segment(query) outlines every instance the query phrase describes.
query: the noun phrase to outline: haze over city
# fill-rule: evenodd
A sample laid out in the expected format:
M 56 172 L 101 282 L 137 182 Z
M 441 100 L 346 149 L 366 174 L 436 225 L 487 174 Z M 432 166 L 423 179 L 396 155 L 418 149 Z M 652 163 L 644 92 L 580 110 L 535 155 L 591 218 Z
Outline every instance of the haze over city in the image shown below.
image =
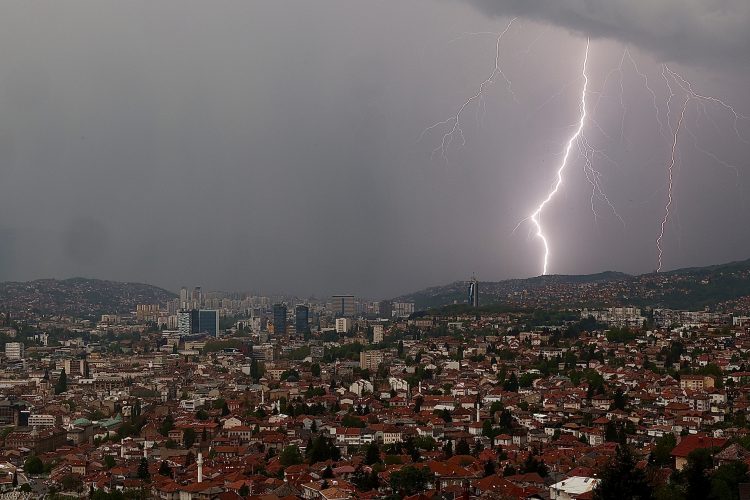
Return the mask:
M 539 275 L 543 248 L 528 223 L 522 223 L 550 190 L 565 146 L 579 118 L 583 51 L 590 36 L 588 67 L 590 122 L 583 128 L 590 145 L 607 155 L 595 159 L 601 187 L 623 221 L 599 198 L 591 212 L 591 192 L 577 148 L 573 150 L 561 190 L 540 216 L 551 246 L 548 272 L 574 274 L 614 270 L 641 274 L 657 268 L 656 240 L 665 208 L 670 145 L 656 119 L 675 127 L 681 102 L 676 96 L 668 123 L 662 63 L 689 80 L 696 92 L 720 98 L 741 114 L 750 114 L 750 6 L 745 2 L 614 1 L 581 11 L 577 2 L 418 0 L 406 2 L 332 0 L 312 1 L 13 2 L 5 6 L 0 24 L 0 281 L 77 276 L 152 283 L 176 291 L 184 284 L 201 283 L 205 289 L 260 290 L 266 293 L 353 293 L 371 297 L 387 297 L 476 275 L 486 281 Z M 725 262 L 749 257 L 747 162 L 750 123 L 710 103 L 690 103 L 677 149 L 672 210 L 663 239 L 664 269 Z M 443 157 L 432 154 L 446 130 L 423 130 L 454 115 L 494 69 L 497 35 L 517 16 L 500 43 L 500 66 L 510 85 L 500 78 L 486 88 L 483 104 L 467 108 L 462 125 L 465 146 L 455 140 Z M 652 97 L 629 59 L 623 59 L 625 46 L 655 92 Z

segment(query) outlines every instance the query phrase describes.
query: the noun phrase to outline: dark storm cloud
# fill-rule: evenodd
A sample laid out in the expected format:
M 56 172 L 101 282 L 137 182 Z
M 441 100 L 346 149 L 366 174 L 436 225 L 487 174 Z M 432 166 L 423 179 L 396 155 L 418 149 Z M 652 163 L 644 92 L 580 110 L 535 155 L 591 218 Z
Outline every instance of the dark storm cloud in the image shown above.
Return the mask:
M 499 16 L 520 16 L 566 28 L 586 36 L 612 38 L 649 50 L 666 60 L 706 66 L 746 66 L 750 60 L 750 3 L 746 0 L 466 0 L 484 12 Z
M 628 15 L 625 2 L 536 2 L 485 4 L 482 11 L 460 0 L 159 0 L 44 0 L 4 2 L 0 25 L 0 280 L 80 276 L 151 282 L 174 290 L 185 284 L 220 289 L 308 293 L 350 292 L 377 298 L 477 275 L 484 280 L 539 274 L 541 246 L 525 224 L 513 232 L 548 189 L 577 113 L 584 40 L 569 29 L 632 41 L 641 36 L 656 53 L 678 54 L 672 41 L 657 50 L 659 24 L 700 52 L 701 62 L 718 53 L 745 66 L 747 54 L 738 49 L 747 33 L 738 31 L 748 9 L 735 10 L 725 24 L 714 22 L 716 40 L 699 18 L 704 3 L 690 2 L 673 16 L 660 15 L 644 0 Z M 627 64 L 622 73 L 628 114 L 622 117 L 617 76 L 602 80 L 621 61 L 622 45 L 600 38 L 591 43 L 590 87 L 602 101 L 593 115 L 609 137 L 587 128 L 587 137 L 617 163 L 599 161 L 603 186 L 625 220 L 625 227 L 601 204 L 596 220 L 590 212 L 591 191 L 575 154 L 559 196 L 541 216 L 552 247 L 551 272 L 651 271 L 655 260 L 654 240 L 664 205 L 666 145 L 659 135 L 649 94 Z M 666 267 L 720 262 L 750 256 L 750 233 L 736 229 L 750 225 L 745 183 L 748 148 L 737 140 L 725 112 L 709 107 L 707 117 L 690 107 L 687 124 L 701 145 L 740 167 L 738 176 L 684 142 L 675 183 L 675 218 L 665 237 Z M 426 126 L 450 117 L 492 69 L 496 49 L 492 35 L 459 36 L 467 32 L 498 32 L 508 21 L 489 15 L 524 14 L 503 39 L 500 61 L 516 92 L 517 103 L 502 84 L 489 86 L 482 112 L 472 105 L 464 116 L 465 147 L 451 146 L 447 163 L 429 157 L 445 130 L 438 127 L 417 141 Z M 721 95 L 746 114 L 750 113 L 747 76 L 676 66 L 704 92 Z M 648 75 L 662 107 L 668 94 L 651 54 L 631 51 Z

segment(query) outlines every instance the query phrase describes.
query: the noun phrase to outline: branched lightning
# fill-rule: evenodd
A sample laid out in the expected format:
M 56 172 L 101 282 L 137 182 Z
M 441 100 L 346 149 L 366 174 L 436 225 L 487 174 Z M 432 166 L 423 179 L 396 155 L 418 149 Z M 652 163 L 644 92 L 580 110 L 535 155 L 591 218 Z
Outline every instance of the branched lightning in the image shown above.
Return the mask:
M 738 113 L 733 106 L 718 98 L 696 92 L 689 81 L 665 64 L 662 67 L 662 75 L 669 93 L 666 104 L 667 108 L 667 122 L 672 134 L 671 147 L 671 154 L 667 166 L 668 179 L 667 192 L 667 200 L 656 241 L 657 253 L 657 272 L 661 271 L 663 264 L 663 248 L 662 243 L 665 233 L 666 227 L 671 215 L 670 211 L 674 198 L 673 188 L 674 184 L 674 170 L 677 159 L 677 149 L 680 132 L 684 129 L 687 134 L 691 136 L 694 148 L 724 167 L 731 169 L 739 176 L 738 167 L 723 160 L 713 153 L 700 146 L 694 132 L 684 123 L 689 103 L 695 101 L 698 113 L 702 112 L 711 122 L 718 131 L 718 126 L 708 113 L 706 109 L 706 104 L 715 104 L 731 114 L 733 118 L 733 130 L 739 140 L 746 144 L 750 144 L 750 142 L 740 134 L 739 125 L 740 120 L 750 120 L 748 116 Z M 670 118 L 671 114 L 671 102 L 677 96 L 670 80 L 676 84 L 686 97 L 681 108 L 676 126 L 672 127 Z
M 658 266 L 656 271 L 660 272 L 662 268 L 663 249 L 661 244 L 665 231 L 665 227 L 669 219 L 670 213 L 670 208 L 673 202 L 674 167 L 676 162 L 677 146 L 680 132 L 684 119 L 687 107 L 690 101 L 690 96 L 684 102 L 677 124 L 674 130 L 673 139 L 671 150 L 671 157 L 668 166 L 668 200 L 665 206 L 664 216 L 661 222 L 659 235 L 656 241 L 658 256 Z
M 636 62 L 630 53 L 629 49 L 625 48 L 625 53 L 629 60 L 635 72 L 643 79 L 645 88 L 650 94 L 652 98 L 652 104 L 655 112 L 656 120 L 659 126 L 660 135 L 666 139 L 663 122 L 662 121 L 659 107 L 657 103 L 657 97 L 655 92 L 651 86 L 650 87 L 648 76 L 640 70 Z
M 536 236 L 541 239 L 544 247 L 544 254 L 542 272 L 543 276 L 547 274 L 549 255 L 549 245 L 541 224 L 541 214 L 545 207 L 553 198 L 562 184 L 563 180 L 563 173 L 567 165 L 569 156 L 572 148 L 583 131 L 586 117 L 586 95 L 588 83 L 588 78 L 586 70 L 586 66 L 588 59 L 590 40 L 587 41 L 582 70 L 582 76 L 584 81 L 581 96 L 581 101 L 580 105 L 581 113 L 580 120 L 574 133 L 570 138 L 567 143 L 562 161 L 556 173 L 556 181 L 551 190 L 546 197 L 537 207 L 535 211 L 531 214 L 529 218 L 536 227 Z
M 739 168 L 701 145 L 697 136 L 700 117 L 705 116 L 719 133 L 721 130 L 708 109 L 713 104 L 729 115 L 734 134 L 745 144 L 750 144 L 750 137 L 743 136 L 744 129 L 740 129 L 740 122 L 750 121 L 750 117 L 740 113 L 730 104 L 719 98 L 699 93 L 689 81 L 666 64 L 661 64 L 661 75 L 667 92 L 662 104 L 647 74 L 640 69 L 629 48 L 625 47 L 615 67 L 606 74 L 600 89 L 590 90 L 587 69 L 591 41 L 587 39 L 580 77 L 566 84 L 527 115 L 527 119 L 558 97 L 570 86 L 583 79 L 580 97 L 580 115 L 577 121 L 567 126 L 573 130 L 566 143 L 561 144 L 561 159 L 551 188 L 529 216 L 519 222 L 514 231 L 528 219 L 532 222 L 535 234 L 543 244 L 542 275 L 549 273 L 550 243 L 542 225 L 542 215 L 563 185 L 565 171 L 572 160 L 571 153 L 575 145 L 581 158 L 584 177 L 591 187 L 589 203 L 596 223 L 598 219 L 597 204 L 602 202 L 624 226 L 625 222 L 604 190 L 603 174 L 594 166 L 599 160 L 620 166 L 602 147 L 597 147 L 589 136 L 592 130 L 596 130 L 609 141 L 614 140 L 595 119 L 600 104 L 611 78 L 618 75 L 619 85 L 620 131 L 619 143 L 628 147 L 629 143 L 625 133 L 628 110 L 625 98 L 625 67 L 626 61 L 640 79 L 649 95 L 659 133 L 669 151 L 666 155 L 667 194 L 656 240 L 658 273 L 663 267 L 665 233 L 672 217 L 676 220 L 678 215 L 673 209 L 674 201 L 675 173 L 680 164 L 680 148 L 684 142 L 681 135 L 688 134 L 695 150 L 722 166 L 732 170 L 739 178 Z M 503 80 L 510 95 L 518 102 L 511 82 L 501 68 L 501 41 L 517 19 L 513 18 L 501 33 L 488 32 L 466 33 L 450 42 L 467 36 L 492 35 L 496 37 L 495 60 L 492 72 L 478 87 L 475 93 L 464 102 L 452 117 L 433 124 L 422 131 L 419 140 L 434 130 L 446 127 L 438 146 L 432 150 L 431 157 L 438 155 L 448 163 L 448 149 L 456 142 L 463 146 L 466 142 L 462 125 L 462 115 L 473 102 L 476 106 L 476 118 L 479 125 L 486 108 L 484 100 L 487 88 L 499 78 Z M 696 106 L 695 128 L 691 129 L 688 118 L 692 109 L 691 102 Z M 681 107 L 673 111 L 673 102 L 679 102 Z M 527 47 L 526 54 L 539 38 L 538 37 Z M 591 97 L 591 103 L 587 103 L 587 97 Z
M 432 157 L 439 153 L 441 158 L 447 163 L 448 161 L 447 152 L 451 144 L 456 140 L 460 140 L 463 147 L 466 143 L 461 124 L 461 116 L 464 111 L 472 102 L 477 101 L 480 108 L 482 107 L 482 102 L 486 88 L 490 85 L 495 83 L 497 76 L 502 77 L 506 84 L 506 88 L 516 102 L 518 102 L 517 97 L 513 90 L 511 82 L 502 70 L 500 65 L 501 43 L 502 39 L 509 30 L 517 18 L 513 18 L 502 32 L 497 34 L 496 43 L 495 64 L 491 73 L 479 86 L 475 94 L 468 98 L 459 108 L 456 114 L 450 118 L 436 123 L 424 129 L 419 138 L 419 142 L 429 132 L 441 126 L 450 125 L 449 130 L 443 134 L 440 145 L 433 149 L 431 156 Z M 477 34 L 486 34 L 484 32 Z

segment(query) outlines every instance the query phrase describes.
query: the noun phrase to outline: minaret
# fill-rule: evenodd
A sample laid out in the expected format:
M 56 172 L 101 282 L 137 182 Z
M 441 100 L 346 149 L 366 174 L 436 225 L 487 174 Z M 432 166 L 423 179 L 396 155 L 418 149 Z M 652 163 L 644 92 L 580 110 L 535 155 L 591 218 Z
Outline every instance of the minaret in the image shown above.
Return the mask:
M 200 453 L 199 451 L 198 456 L 196 461 L 197 467 L 197 481 L 198 483 L 202 483 L 203 477 L 203 459 L 201 451 Z

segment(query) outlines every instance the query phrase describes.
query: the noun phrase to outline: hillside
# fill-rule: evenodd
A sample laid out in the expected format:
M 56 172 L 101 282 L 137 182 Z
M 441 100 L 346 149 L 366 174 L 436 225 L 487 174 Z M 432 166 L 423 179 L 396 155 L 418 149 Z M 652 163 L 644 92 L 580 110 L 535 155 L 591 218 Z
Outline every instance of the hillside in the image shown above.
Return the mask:
M 480 303 L 517 308 L 573 308 L 633 305 L 683 309 L 702 309 L 706 307 L 717 309 L 734 308 L 740 310 L 750 309 L 750 260 L 717 265 L 681 269 L 657 274 L 651 273 L 635 276 L 614 272 L 606 272 L 589 275 L 551 275 L 491 282 L 480 282 Z M 399 301 L 414 301 L 418 310 L 466 302 L 466 282 L 455 282 L 447 285 L 433 287 L 396 298 Z
M 163 304 L 177 296 L 173 293 L 151 285 L 138 283 L 128 283 L 81 278 L 72 278 L 62 280 L 44 279 L 27 282 L 0 282 L 0 311 L 18 312 L 33 311 L 43 314 L 55 315 L 62 314 L 85 318 L 95 318 L 104 313 L 125 313 L 135 310 L 136 304 Z

